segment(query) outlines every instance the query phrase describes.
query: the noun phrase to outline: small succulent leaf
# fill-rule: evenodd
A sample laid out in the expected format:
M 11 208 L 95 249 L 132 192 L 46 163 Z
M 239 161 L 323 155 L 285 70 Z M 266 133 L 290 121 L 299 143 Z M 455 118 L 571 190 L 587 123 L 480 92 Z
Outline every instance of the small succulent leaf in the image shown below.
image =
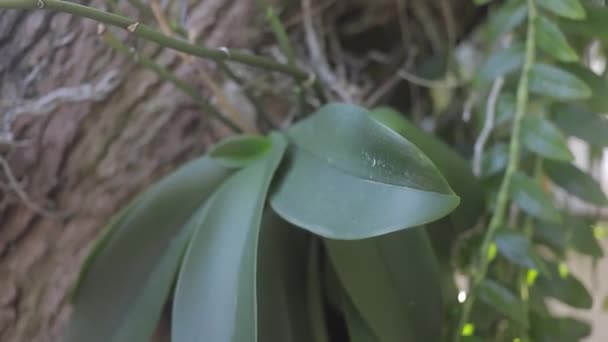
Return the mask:
M 592 176 L 587 173 L 582 171 L 572 164 L 552 161 L 547 161 L 544 165 L 544 171 L 551 180 L 555 184 L 567 192 L 587 202 L 599 205 L 608 205 L 608 200 L 600 185 Z
M 583 19 L 587 16 L 584 8 L 579 0 L 537 0 L 539 5 L 545 9 L 557 15 L 567 18 L 577 20 Z
M 518 172 L 512 177 L 511 190 L 512 198 L 519 208 L 531 215 L 539 219 L 550 222 L 561 222 L 561 218 L 559 210 L 555 207 L 551 198 L 542 188 L 539 183 L 522 173 Z
M 238 168 L 243 167 L 260 158 L 272 148 L 272 143 L 269 137 L 254 135 L 242 135 L 228 138 L 215 145 L 209 152 L 209 156 L 213 158 L 226 167 L 233 167 Z
M 448 214 L 459 204 L 459 199 L 433 164 L 415 145 L 380 123 L 370 118 L 369 112 L 357 106 L 344 104 L 332 104 L 324 107 L 315 114 L 290 128 L 287 133 L 294 146 L 290 149 L 286 163 L 274 186 L 271 202 L 272 207 L 282 217 L 293 224 L 323 237 L 339 239 L 361 239 L 380 235 L 430 222 Z
M 567 62 L 573 62 L 579 59 L 577 52 L 569 44 L 566 37 L 557 24 L 544 16 L 540 16 L 536 22 L 536 40 L 539 47 L 548 54 L 560 61 Z
M 521 44 L 516 44 L 514 45 L 491 55 L 482 66 L 478 72 L 477 78 L 481 82 L 486 83 L 490 83 L 497 78 L 511 73 L 521 69 L 524 59 L 524 46 Z
M 560 275 L 558 264 L 551 263 L 548 268 L 550 274 L 547 276 L 540 275 L 537 280 L 535 287 L 546 296 L 552 297 L 564 303 L 576 308 L 585 309 L 591 309 L 593 302 L 591 295 L 582 283 L 576 278 L 572 274 L 568 274 L 564 277 Z
M 568 147 L 566 138 L 560 130 L 553 123 L 542 117 L 537 115 L 529 115 L 524 118 L 522 125 L 522 140 L 527 149 L 545 158 L 560 161 L 569 161 L 573 160 L 573 156 Z
M 524 306 L 520 298 L 497 282 L 490 279 L 484 279 L 479 286 L 479 298 L 485 303 L 512 321 L 525 327 L 529 325 L 527 314 Z
M 559 24 L 562 29 L 568 33 L 574 33 L 593 39 L 598 39 L 604 41 L 608 41 L 608 26 L 604 24 L 608 18 L 608 7 L 588 1 L 584 1 L 583 6 L 586 16 L 585 20 L 576 20 L 576 18 L 561 18 Z M 544 0 L 548 2 L 553 0 Z
M 256 268 L 260 225 L 268 189 L 274 173 L 282 158 L 286 145 L 286 139 L 278 134 L 271 134 L 272 148 L 265 157 L 238 171 L 223 183 L 210 200 L 206 214 L 200 221 L 185 253 L 177 283 L 174 297 L 172 321 L 172 341 L 177 342 L 201 341 L 203 339 L 213 341 L 257 341 Z
M 515 264 L 528 269 L 535 269 L 545 274 L 549 274 L 544 261 L 538 256 L 529 240 L 523 234 L 510 230 L 501 230 L 496 235 L 495 242 L 501 255 Z
M 583 100 L 591 97 L 592 92 L 588 85 L 574 75 L 564 70 L 552 65 L 537 63 L 531 69 L 529 77 L 529 90 L 534 93 L 562 101 Z
M 381 342 L 402 341 L 439 341 L 441 334 L 441 289 L 439 285 L 439 268 L 427 235 L 423 226 L 373 238 L 355 241 L 325 240 L 325 244 L 329 257 L 346 292 L 363 319 Z
M 179 263 L 191 233 L 197 210 L 218 185 L 224 181 L 232 172 L 209 157 L 203 157 L 185 164 L 139 196 L 111 222 L 102 238 L 87 261 L 73 295 L 74 311 L 67 335 L 67 341 L 115 342 L 148 340 L 153 333 L 179 267 Z
M 602 115 L 594 114 L 581 106 L 573 105 L 555 106 L 553 109 L 553 121 L 565 134 L 576 137 L 598 147 L 608 147 L 608 123 L 608 119 Z
M 592 96 L 583 102 L 589 110 L 598 113 L 604 113 L 608 112 L 608 97 L 604 95 L 608 93 L 608 81 L 607 79 L 596 74 L 589 68 L 579 63 L 561 63 L 560 68 L 572 74 L 589 86 L 592 92 Z

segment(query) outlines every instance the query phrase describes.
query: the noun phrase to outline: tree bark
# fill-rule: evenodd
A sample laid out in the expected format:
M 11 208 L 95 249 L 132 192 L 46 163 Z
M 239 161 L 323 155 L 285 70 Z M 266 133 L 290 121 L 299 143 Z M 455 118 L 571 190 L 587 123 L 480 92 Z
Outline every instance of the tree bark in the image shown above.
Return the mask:
M 10 11 L 0 11 L 0 120 L 0 154 L 17 182 L 13 181 L 5 169 L 0 169 L 0 341 L 23 342 L 60 341 L 70 313 L 68 295 L 83 258 L 108 219 L 139 191 L 182 162 L 201 154 L 208 145 L 229 133 L 227 129 L 202 112 L 182 93 L 150 71 L 137 66 L 134 61 L 107 46 L 100 38 L 97 23 L 63 13 Z M 254 0 L 200 0 L 189 9 L 190 27 L 210 47 L 253 48 L 261 44 L 264 28 Z M 113 29 L 121 38 L 177 75 L 196 84 L 194 67 L 181 59 L 178 54 L 135 40 L 124 30 Z M 460 0 L 452 6 L 469 19 L 458 21 L 458 37 L 472 20 L 470 0 Z M 102 0 L 86 1 L 91 7 L 106 8 Z M 125 6 L 125 12 L 135 19 L 138 12 Z M 8 132 L 14 133 L 14 142 L 9 142 Z M 394 16 L 394 8 L 387 12 Z

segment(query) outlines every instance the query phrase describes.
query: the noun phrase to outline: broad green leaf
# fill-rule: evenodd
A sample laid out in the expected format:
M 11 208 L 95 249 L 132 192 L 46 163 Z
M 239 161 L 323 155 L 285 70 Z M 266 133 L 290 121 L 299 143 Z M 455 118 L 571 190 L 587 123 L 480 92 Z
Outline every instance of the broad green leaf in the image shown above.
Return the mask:
M 325 313 L 324 296 L 323 286 L 321 278 L 323 270 L 321 270 L 321 242 L 317 239 L 312 239 L 310 245 L 308 257 L 307 270 L 306 268 L 307 275 L 308 305 L 310 313 L 310 319 L 312 324 L 311 333 L 313 337 L 311 341 L 320 342 L 329 342 L 329 333 L 327 329 L 327 317 Z
M 545 96 L 564 101 L 588 99 L 592 94 L 591 89 L 581 80 L 572 74 L 554 66 L 546 64 L 538 63 L 531 68 L 529 79 L 529 90 L 534 93 Z
M 522 234 L 514 231 L 502 230 L 496 233 L 495 242 L 501 254 L 507 259 L 517 265 L 530 269 L 535 269 L 543 273 L 547 274 L 547 269 L 542 259 L 538 256 L 529 240 Z
M 577 53 L 569 44 L 565 36 L 560 29 L 559 26 L 545 16 L 540 16 L 536 22 L 536 40 L 539 47 L 548 54 L 556 58 L 558 61 L 569 62 L 577 61 L 579 57 Z
M 461 200 L 460 204 L 451 215 L 452 219 L 459 228 L 467 229 L 474 225 L 484 210 L 484 199 L 481 185 L 472 172 L 469 163 L 456 153 L 453 149 L 433 135 L 425 132 L 406 119 L 403 115 L 390 108 L 378 108 L 371 112 L 372 117 L 389 127 L 414 144 L 425 153 L 444 176 Z
M 324 107 L 311 117 L 290 128 L 287 133 L 293 144 L 288 161 L 276 183 L 271 199 L 272 206 L 280 216 L 295 225 L 327 238 L 346 239 L 360 239 L 379 235 L 437 220 L 451 212 L 459 204 L 459 199 L 429 159 L 413 144 L 382 124 L 371 118 L 368 111 L 354 105 L 332 104 Z
M 508 162 L 509 154 L 509 146 L 505 143 L 497 143 L 485 151 L 483 155 L 482 164 L 482 177 L 489 177 L 503 171 L 506 167 Z
M 608 119 L 602 116 L 592 113 L 580 106 L 569 105 L 567 106 L 554 106 L 554 112 L 553 121 L 557 126 L 561 128 L 564 133 L 581 139 L 589 143 L 598 147 L 608 147 Z
M 560 130 L 553 123 L 538 115 L 527 115 L 524 119 L 522 125 L 522 140 L 525 147 L 531 151 L 545 158 L 562 161 L 571 161 L 573 156 L 568 147 L 566 139 Z
M 591 309 L 593 302 L 592 297 L 583 284 L 577 279 L 570 274 L 565 277 L 560 276 L 557 264 L 550 264 L 548 268 L 550 273 L 549 276 L 540 275 L 536 283 L 536 286 L 544 295 L 552 297 L 573 307 L 584 309 Z
M 363 319 L 360 314 L 355 307 L 351 300 L 344 296 L 343 305 L 343 312 L 347 327 L 350 340 L 350 342 L 380 342 L 380 341 L 368 325 Z
M 193 214 L 217 186 L 230 175 L 231 171 L 220 165 L 211 158 L 203 157 L 186 164 L 143 193 L 106 228 L 106 233 L 89 258 L 73 295 L 74 310 L 66 341 L 116 342 L 129 341 L 143 341 L 149 339 L 155 328 L 175 277 L 182 255 L 192 231 Z
M 209 151 L 209 155 L 226 167 L 235 167 L 239 168 L 247 165 L 263 156 L 271 149 L 271 139 L 267 137 L 254 135 L 242 135 L 225 139 L 216 145 Z
M 596 74 L 588 68 L 578 63 L 564 63 L 559 65 L 563 70 L 567 71 L 581 80 L 591 88 L 592 92 L 592 96 L 584 102 L 589 109 L 594 112 L 600 112 L 604 113 L 608 111 L 608 97 L 605 95 L 608 94 L 608 80 Z
M 572 318 L 560 318 L 552 317 L 535 313 L 531 313 L 531 337 L 534 342 L 578 342 L 591 334 L 592 328 L 588 323 Z
M 421 341 L 440 341 L 442 320 L 441 307 L 441 293 L 438 266 L 425 230 L 420 227 L 368 239 L 353 241 L 325 240 L 328 255 L 343 286 L 363 319 L 382 342 Z
M 583 2 L 586 15 L 585 20 L 561 19 L 559 23 L 563 30 L 569 33 L 577 33 L 592 39 L 599 39 L 604 41 L 608 40 L 608 27 L 606 24 L 606 20 L 608 17 L 608 7 L 601 5 L 595 4 L 590 1 Z M 545 0 L 549 2 L 553 0 Z
M 481 282 L 478 290 L 479 298 L 484 302 L 514 322 L 526 327 L 529 325 L 527 314 L 524 306 L 520 298 L 515 295 L 508 289 L 504 287 L 500 284 L 490 279 L 486 279 Z
M 579 0 L 537 0 L 539 5 L 544 8 L 560 16 L 571 19 L 584 19 L 586 15 L 585 9 L 584 9 Z
M 527 5 L 517 0 L 512 0 L 503 5 L 494 13 L 490 16 L 488 24 L 485 30 L 486 42 L 494 43 L 500 39 L 504 35 L 508 33 L 525 21 L 527 14 Z
M 556 251 L 559 256 L 564 256 L 567 248 L 568 248 L 569 238 L 570 240 L 568 228 L 562 224 L 555 224 L 543 222 L 540 222 L 534 226 L 534 239 L 546 245 Z
M 308 304 L 307 284 L 308 280 L 307 273 L 303 271 L 308 267 L 308 251 L 310 238 L 306 232 L 291 225 L 283 220 L 268 207 L 263 214 L 259 240 L 257 270 L 258 337 L 259 341 L 272 342 L 312 342 L 310 315 Z
M 477 78 L 482 82 L 491 82 L 497 78 L 513 72 L 520 69 L 523 64 L 524 56 L 524 46 L 520 44 L 516 44 L 508 48 L 497 52 L 496 52 L 490 56 L 478 72 Z
M 553 204 L 551 197 L 546 193 L 543 190 L 539 183 L 530 178 L 524 174 L 518 172 L 513 175 L 511 186 L 511 192 L 514 202 L 525 212 L 539 219 L 550 222 L 560 222 L 561 220 L 560 214 Z
M 189 244 L 183 260 L 174 296 L 172 322 L 172 342 L 180 342 L 208 340 L 213 341 L 257 341 L 256 277 L 257 249 L 262 214 L 265 203 L 267 191 L 276 168 L 281 160 L 286 144 L 284 136 L 272 134 L 272 150 L 263 158 L 238 171 L 223 183 L 210 200 L 206 213 L 197 224 L 196 230 Z
M 599 205 L 604 205 L 608 204 L 608 200 L 603 192 L 600 184 L 588 174 L 579 169 L 572 164 L 559 162 L 547 161 L 544 165 L 545 172 L 552 181 L 552 182 L 569 193 L 587 202 Z

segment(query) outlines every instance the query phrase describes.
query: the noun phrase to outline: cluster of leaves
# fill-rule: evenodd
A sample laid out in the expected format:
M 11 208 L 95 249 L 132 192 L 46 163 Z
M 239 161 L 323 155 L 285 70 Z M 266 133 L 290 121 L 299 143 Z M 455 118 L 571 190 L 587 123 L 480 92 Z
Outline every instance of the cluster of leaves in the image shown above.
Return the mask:
M 447 215 L 458 205 L 459 199 L 428 157 L 412 143 L 373 118 L 385 121 L 392 113 L 381 110 L 371 113 L 354 105 L 334 104 L 325 106 L 316 113 L 282 133 L 274 132 L 267 136 L 238 136 L 217 144 L 206 156 L 185 165 L 145 192 L 116 216 L 88 259 L 73 297 L 75 308 L 68 341 L 145 341 L 152 334 L 167 300 L 172 297 L 172 341 L 328 341 L 326 317 L 328 305 L 345 320 L 351 341 L 439 341 L 442 312 L 439 266 L 426 232 L 421 226 Z M 417 130 L 413 125 L 401 125 L 398 131 Z M 450 154 L 436 154 L 447 165 Z
M 509 159 L 509 146 L 515 138 L 521 140 L 522 152 L 518 169 L 512 178 L 509 196 L 515 209 L 493 238 L 488 254 L 479 256 L 491 264 L 488 274 L 475 291 L 480 300 L 473 309 L 473 314 L 461 333 L 469 340 L 578 341 L 590 333 L 592 327 L 579 320 L 553 316 L 546 304 L 546 298 L 553 298 L 575 308 L 591 309 L 592 297 L 581 281 L 569 272 L 565 263 L 569 250 L 597 259 L 604 256 L 593 229 L 597 219 L 572 212 L 563 205 L 558 205 L 552 195 L 556 188 L 593 206 L 602 207 L 608 205 L 608 199 L 591 175 L 575 166 L 567 142 L 569 136 L 579 138 L 591 147 L 591 160 L 597 158 L 597 152 L 608 146 L 608 121 L 603 115 L 608 109 L 605 95 L 608 89 L 608 82 L 604 74 L 592 71 L 588 61 L 605 57 L 589 56 L 590 46 L 602 47 L 607 37 L 608 8 L 594 4 L 590 1 L 568 0 L 538 0 L 528 1 L 512 0 L 498 6 L 484 29 L 486 42 L 496 50 L 490 54 L 476 76 L 475 87 L 482 89 L 502 77 L 506 84 L 498 99 L 492 146 L 488 148 L 483 157 L 482 180 L 491 210 Z M 530 96 L 519 136 L 512 136 L 512 123 L 518 97 L 516 83 L 526 71 L 528 78 L 527 86 Z M 530 6 L 535 6 L 532 19 L 535 62 L 528 71 L 523 68 L 531 32 L 523 25 L 530 16 Z M 479 236 L 474 236 L 461 248 L 475 251 L 480 247 Z M 511 38 L 510 46 L 502 49 L 494 43 L 507 34 Z M 462 266 L 475 265 L 474 259 L 463 257 Z M 463 252 L 465 257 L 476 252 Z M 469 272 L 476 273 L 474 266 Z

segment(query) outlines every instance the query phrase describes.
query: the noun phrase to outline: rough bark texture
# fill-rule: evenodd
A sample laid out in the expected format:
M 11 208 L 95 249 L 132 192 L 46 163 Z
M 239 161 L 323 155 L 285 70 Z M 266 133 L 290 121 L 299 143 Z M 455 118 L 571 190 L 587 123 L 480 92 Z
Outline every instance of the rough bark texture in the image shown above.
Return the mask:
M 26 143 L 13 146 L 0 142 L 0 153 L 8 162 L 12 171 L 33 202 L 57 213 L 60 217 L 49 217 L 32 210 L 19 199 L 5 174 L 0 173 L 0 341 L 23 342 L 59 341 L 69 316 L 68 294 L 84 256 L 110 216 L 138 191 L 172 169 L 179 163 L 201 153 L 212 142 L 229 132 L 213 121 L 181 93 L 151 72 L 136 66 L 133 61 L 113 50 L 101 41 L 96 23 L 66 14 L 43 11 L 0 11 L 0 111 L 20 113 L 11 125 L 16 139 Z M 256 0 L 201 0 L 189 11 L 192 27 L 208 46 L 253 47 L 260 43 L 263 28 L 256 14 Z M 174 53 L 134 40 L 124 31 L 117 30 L 120 36 L 182 77 L 192 80 L 193 68 L 185 63 Z M 35 108 L 27 105 L 60 90 L 83 91 L 82 84 L 90 84 L 95 88 L 97 97 L 88 101 L 60 102 L 56 108 Z M 455 10 L 471 13 L 470 0 L 462 0 L 453 5 Z M 104 0 L 94 0 L 88 4 L 104 9 Z M 114 73 L 119 77 L 108 79 L 107 75 Z M 461 35 L 463 30 L 459 29 L 452 34 Z M 134 17 L 136 12 L 125 10 Z M 49 113 L 35 114 L 50 109 Z

